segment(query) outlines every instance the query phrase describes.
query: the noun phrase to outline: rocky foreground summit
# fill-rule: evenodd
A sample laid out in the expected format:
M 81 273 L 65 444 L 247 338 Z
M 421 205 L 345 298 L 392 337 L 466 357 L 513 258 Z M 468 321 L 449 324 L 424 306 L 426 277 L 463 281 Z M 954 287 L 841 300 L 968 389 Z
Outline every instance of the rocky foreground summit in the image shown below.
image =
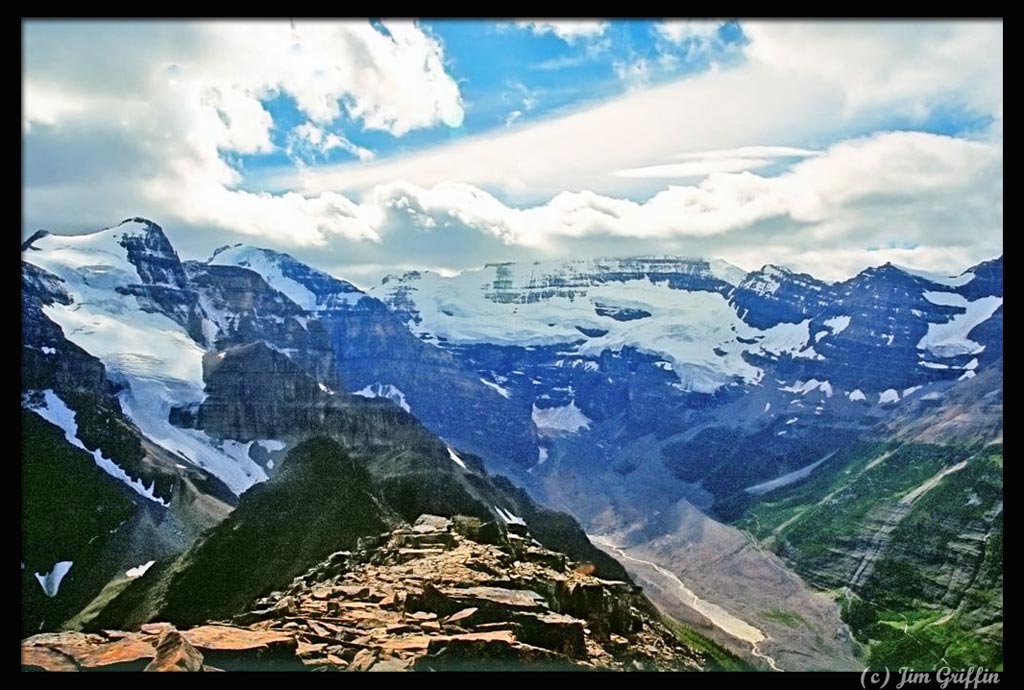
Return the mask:
M 709 663 L 702 653 L 675 639 L 634 584 L 594 578 L 590 564 L 569 562 L 564 554 L 544 548 L 519 524 L 506 535 L 476 518 L 423 515 L 413 525 L 361 540 L 354 551 L 338 551 L 294 580 L 288 587 L 257 601 L 253 609 L 229 621 L 215 622 L 179 631 L 167 623 L 150 623 L 133 632 L 103 630 L 100 634 L 69 632 L 38 635 L 22 641 L 22 666 L 27 670 L 67 671 L 84 670 L 212 671 L 219 670 L 425 671 L 444 670 L 700 670 Z

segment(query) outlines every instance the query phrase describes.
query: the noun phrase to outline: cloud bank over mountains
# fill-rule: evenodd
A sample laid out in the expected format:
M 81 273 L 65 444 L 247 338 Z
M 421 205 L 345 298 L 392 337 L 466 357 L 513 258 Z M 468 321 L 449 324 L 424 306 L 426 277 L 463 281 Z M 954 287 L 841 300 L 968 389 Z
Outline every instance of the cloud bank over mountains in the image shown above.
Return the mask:
M 23 83 L 23 236 L 41 227 L 64 233 L 99 228 L 140 213 L 160 221 L 186 253 L 202 256 L 227 239 L 283 249 L 324 268 L 356 276 L 406 266 L 460 270 L 491 260 L 572 255 L 675 253 L 720 257 L 750 269 L 772 261 L 837 279 L 886 260 L 927 269 L 949 270 L 1002 252 L 1002 25 L 987 22 L 739 23 L 743 40 L 723 47 L 720 25 L 668 22 L 651 26 L 651 46 L 694 71 L 595 101 L 586 98 L 531 121 L 466 132 L 465 118 L 489 104 L 473 101 L 460 67 L 477 54 L 444 35 L 451 27 L 404 22 L 284 22 L 26 23 Z M 608 51 L 608 72 L 615 57 L 615 22 L 529 23 L 479 29 L 491 41 L 553 41 L 564 50 Z M 382 154 L 373 141 L 398 142 Z

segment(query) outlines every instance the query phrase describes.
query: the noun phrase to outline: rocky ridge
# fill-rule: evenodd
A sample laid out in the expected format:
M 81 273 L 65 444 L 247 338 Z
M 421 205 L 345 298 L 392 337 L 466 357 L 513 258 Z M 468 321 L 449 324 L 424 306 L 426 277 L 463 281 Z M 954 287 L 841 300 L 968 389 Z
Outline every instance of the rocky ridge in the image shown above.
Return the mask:
M 226 622 L 213 622 L 179 631 L 167 623 L 147 623 L 135 632 L 105 630 L 98 634 L 70 632 L 32 636 L 22 642 L 22 669 L 51 671 L 102 670 L 190 671 L 236 670 L 409 671 L 458 670 L 699 670 L 709 664 L 703 653 L 676 640 L 634 584 L 594 578 L 590 564 L 569 562 L 564 554 L 542 547 L 521 524 L 505 535 L 475 517 L 423 515 L 410 525 L 360 541 L 353 551 L 338 551 L 292 581 L 289 586 L 257 601 L 253 609 Z

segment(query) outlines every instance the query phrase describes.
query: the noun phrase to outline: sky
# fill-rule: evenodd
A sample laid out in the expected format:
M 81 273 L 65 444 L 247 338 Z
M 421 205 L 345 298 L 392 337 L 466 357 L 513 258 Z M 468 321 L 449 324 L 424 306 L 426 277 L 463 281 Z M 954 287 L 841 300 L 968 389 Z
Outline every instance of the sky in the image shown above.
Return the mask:
M 801 22 L 669 20 L 378 21 L 24 22 L 22 88 L 23 238 L 40 229 L 73 234 L 110 226 L 139 215 L 160 223 L 183 258 L 205 259 L 220 245 L 242 243 L 277 249 L 365 287 L 388 273 L 417 268 L 449 274 L 495 261 L 662 254 L 722 258 L 750 271 L 772 262 L 834 281 L 886 262 L 952 274 L 1002 253 L 1003 23 L 980 21 Z

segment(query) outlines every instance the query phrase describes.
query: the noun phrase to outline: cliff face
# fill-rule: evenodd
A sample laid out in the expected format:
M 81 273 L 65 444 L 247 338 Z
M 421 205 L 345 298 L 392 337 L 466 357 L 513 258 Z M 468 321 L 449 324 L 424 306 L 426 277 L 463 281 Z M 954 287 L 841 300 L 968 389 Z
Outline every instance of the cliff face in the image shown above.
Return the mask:
M 185 267 L 191 284 L 196 291 L 206 319 L 206 336 L 209 346 L 216 350 L 256 342 L 268 343 L 295 360 L 298 367 L 333 388 L 340 387 L 333 355 L 327 332 L 319 321 L 308 317 L 305 311 L 278 291 L 273 289 L 257 274 L 247 269 L 231 266 L 186 262 Z
M 295 323 L 295 315 L 301 315 L 302 326 L 317 338 L 292 344 L 268 334 L 276 332 L 273 323 L 245 336 L 219 342 L 219 346 L 239 344 L 260 338 L 274 343 L 310 373 L 324 368 L 301 360 L 312 345 L 318 353 L 331 352 L 342 383 L 333 383 L 323 375 L 319 376 L 333 391 L 346 391 L 365 397 L 387 397 L 414 414 L 430 429 L 460 447 L 489 459 L 493 466 L 506 466 L 520 458 L 536 458 L 538 438 L 530 417 L 531 407 L 527 400 L 510 398 L 488 384 L 450 353 L 411 334 L 400 316 L 392 313 L 385 304 L 347 282 L 306 266 L 284 253 L 236 245 L 216 252 L 208 264 L 189 263 L 188 268 L 196 280 L 224 292 L 227 282 L 256 281 L 294 306 L 290 313 L 260 307 L 259 314 L 276 314 L 285 325 Z M 238 302 L 222 308 L 225 315 L 236 315 L 244 302 Z
M 335 552 L 227 623 L 206 624 L 176 632 L 170 624 L 147 624 L 134 634 L 106 630 L 100 635 L 67 634 L 38 636 L 22 642 L 22 668 L 50 670 L 159 670 L 174 664 L 181 670 L 338 670 L 361 671 L 525 670 L 702 670 L 712 662 L 704 651 L 680 642 L 659 620 L 637 588 L 627 582 L 603 580 L 588 574 L 588 565 L 574 563 L 563 554 L 539 546 L 523 526 L 505 535 L 489 529 L 475 517 L 422 515 L 413 524 L 359 540 L 350 550 Z
M 116 289 L 123 294 L 134 296 L 143 310 L 163 314 L 181 326 L 195 340 L 202 340 L 203 315 L 197 294 L 190 283 L 178 255 L 160 226 L 143 218 L 132 218 L 121 224 L 134 226 L 137 230 L 123 233 L 119 240 L 120 246 L 124 249 L 126 259 L 134 268 L 141 282 L 117 285 Z

